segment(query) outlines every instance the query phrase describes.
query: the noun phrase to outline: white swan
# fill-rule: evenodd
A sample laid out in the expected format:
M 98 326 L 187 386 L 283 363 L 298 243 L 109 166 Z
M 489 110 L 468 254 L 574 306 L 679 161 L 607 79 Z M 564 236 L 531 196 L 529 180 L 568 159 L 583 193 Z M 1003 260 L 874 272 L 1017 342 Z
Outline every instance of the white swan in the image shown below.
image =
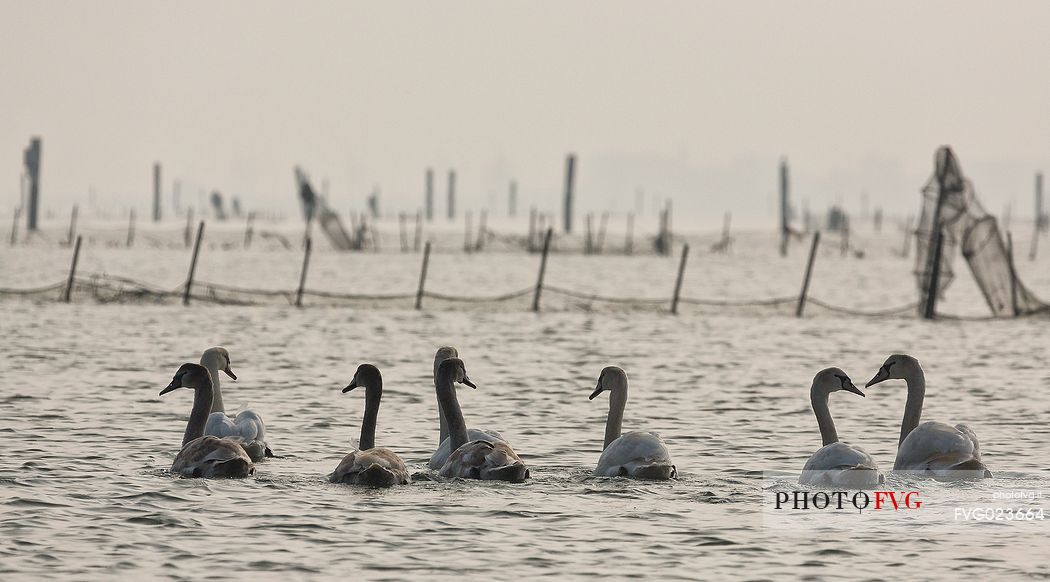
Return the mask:
M 200 362 L 210 372 L 214 387 L 214 395 L 210 414 L 204 429 L 205 434 L 221 437 L 229 437 L 241 439 L 244 447 L 253 461 L 257 462 L 265 458 L 274 456 L 265 439 L 265 425 L 260 415 L 249 409 L 242 410 L 233 419 L 225 413 L 220 383 L 219 370 L 223 371 L 234 380 L 238 379 L 231 369 L 230 357 L 227 349 L 220 347 L 212 347 L 203 352 Z
M 387 448 L 375 447 L 375 433 L 383 386 L 381 373 L 373 364 L 361 364 L 357 370 L 350 384 L 343 390 L 343 394 L 361 386 L 366 388 L 365 407 L 358 450 L 350 452 L 342 460 L 329 478 L 332 483 L 341 483 L 379 487 L 410 483 L 409 472 L 403 460 L 394 452 Z
M 455 391 L 456 381 L 476 388 L 467 375 L 463 361 L 455 357 L 446 359 L 439 365 L 436 389 L 437 396 L 450 433 L 450 444 L 453 451 L 438 472 L 444 477 L 521 482 L 529 477 L 529 470 L 507 442 L 496 440 L 469 440 L 465 422 Z
M 440 400 L 438 404 L 439 422 L 439 445 L 432 455 L 428 463 L 429 469 L 438 470 L 445 464 L 451 451 L 450 444 L 448 426 L 441 408 Z M 508 442 L 498 431 L 483 429 L 468 429 L 468 440 L 479 440 Z M 435 356 L 434 365 L 434 382 L 436 388 L 438 367 L 446 359 L 459 356 L 456 348 L 448 346 L 438 348 Z
M 233 439 L 204 435 L 204 424 L 211 406 L 213 395 L 211 376 L 207 369 L 197 364 L 187 363 L 181 366 L 168 386 L 159 393 L 163 395 L 181 387 L 193 389 L 195 393 L 193 405 L 184 435 L 182 448 L 174 460 L 171 471 L 185 477 L 244 477 L 254 474 L 255 466 L 239 442 Z
M 902 422 L 894 470 L 915 471 L 945 479 L 974 478 L 992 477 L 991 473 L 981 460 L 979 443 L 974 431 L 964 424 L 952 426 L 941 422 L 929 421 L 920 424 L 925 391 L 925 377 L 918 360 L 908 355 L 896 354 L 890 356 L 867 385 L 869 387 L 890 379 L 902 379 L 906 381 L 908 395 Z
M 823 446 L 812 455 L 805 465 L 799 480 L 800 484 L 836 486 L 852 488 L 869 488 L 884 482 L 885 478 L 880 472 L 874 459 L 863 449 L 839 441 L 828 404 L 829 397 L 832 392 L 843 390 L 865 396 L 840 368 L 829 368 L 821 371 L 815 376 L 810 391 L 811 404 L 817 420 L 822 439 Z
M 603 369 L 598 379 L 596 387 L 589 397 L 591 401 L 603 391 L 610 391 L 610 405 L 606 426 L 603 450 L 593 474 L 603 476 L 619 476 L 649 479 L 667 480 L 677 476 L 677 469 L 672 463 L 666 445 L 658 434 L 654 432 L 635 431 L 621 434 L 623 415 L 627 401 L 628 383 L 626 373 L 619 367 L 611 366 Z

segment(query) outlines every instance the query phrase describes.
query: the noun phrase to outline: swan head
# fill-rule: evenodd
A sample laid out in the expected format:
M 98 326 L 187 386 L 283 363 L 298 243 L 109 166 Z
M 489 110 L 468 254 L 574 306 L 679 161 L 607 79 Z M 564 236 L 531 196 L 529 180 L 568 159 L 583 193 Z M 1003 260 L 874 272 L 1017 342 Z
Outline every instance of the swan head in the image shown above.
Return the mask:
M 203 352 L 200 363 L 206 367 L 210 367 L 214 366 L 215 370 L 220 370 L 226 373 L 231 379 L 236 380 L 237 378 L 231 367 L 231 362 L 229 353 L 227 349 L 222 347 L 212 347 Z
M 476 389 L 476 386 L 467 375 L 463 361 L 457 357 L 451 357 L 441 362 L 438 369 L 439 375 L 450 375 L 453 383 L 461 383 Z
M 439 367 L 442 362 L 450 358 L 458 357 L 458 351 L 455 347 L 449 346 L 441 346 L 436 352 L 434 362 L 434 375 L 436 378 Z
M 346 393 L 358 387 L 370 388 L 380 386 L 382 381 L 381 374 L 378 368 L 371 364 L 361 364 L 356 371 L 354 376 L 349 385 L 343 388 L 342 392 Z
M 627 376 L 623 369 L 615 366 L 610 366 L 603 369 L 599 376 L 596 387 L 589 397 L 589 400 L 592 400 L 605 390 L 616 392 L 621 390 L 625 391 L 627 387 Z
M 887 380 L 896 379 L 906 379 L 916 373 L 922 374 L 921 367 L 917 359 L 911 356 L 903 354 L 895 354 L 888 357 L 886 361 L 871 380 L 866 384 L 866 388 Z
M 186 388 L 195 389 L 201 385 L 205 379 L 210 383 L 210 374 L 206 368 L 198 364 L 190 363 L 185 363 L 180 367 L 167 387 L 160 392 L 161 396 L 176 389 L 185 387 Z
M 865 394 L 855 386 L 847 374 L 842 369 L 835 367 L 822 370 L 815 375 L 813 382 L 813 388 L 819 391 L 829 394 L 836 391 L 843 390 L 865 397 Z

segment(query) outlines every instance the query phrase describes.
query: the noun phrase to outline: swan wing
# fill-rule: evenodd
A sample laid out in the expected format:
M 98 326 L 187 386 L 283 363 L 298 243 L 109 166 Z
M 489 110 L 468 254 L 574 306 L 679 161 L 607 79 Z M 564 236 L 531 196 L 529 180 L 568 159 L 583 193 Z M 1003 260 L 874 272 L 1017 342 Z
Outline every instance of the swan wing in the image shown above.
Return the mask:
M 249 409 L 245 409 L 237 414 L 233 421 L 239 436 L 248 441 L 256 440 L 261 441 L 266 441 L 265 426 L 262 417 L 254 411 Z
M 265 440 L 265 426 L 260 415 L 249 409 L 245 409 L 238 413 L 236 417 L 231 418 L 223 412 L 214 412 L 209 415 L 205 428 L 205 434 L 225 438 L 231 438 L 239 441 L 253 461 L 259 461 L 268 456 L 273 456 Z
M 432 455 L 428 463 L 428 467 L 433 470 L 440 470 L 445 464 L 448 459 L 450 452 L 450 437 L 446 437 Z M 468 441 L 484 441 L 493 442 L 497 441 L 506 442 L 508 441 L 497 431 L 486 429 L 468 429 Z
M 646 478 L 668 479 L 676 475 L 676 471 L 664 442 L 657 433 L 636 431 L 624 434 L 615 440 L 602 452 L 595 470 L 595 475 L 606 476 L 626 476 Z
M 884 477 L 879 470 L 874 459 L 862 448 L 842 442 L 834 442 L 823 447 L 814 453 L 805 464 L 799 482 L 803 484 L 820 485 L 835 485 L 856 488 L 874 486 L 884 481 Z
M 965 425 L 952 426 L 941 422 L 929 421 L 921 424 L 909 433 L 898 449 L 894 467 L 897 470 L 930 472 L 940 476 L 946 471 L 981 471 L 982 477 L 987 470 L 981 461 L 978 441 L 974 431 Z
M 529 477 L 529 471 L 523 462 L 508 444 L 502 441 L 493 442 L 481 440 L 466 443 L 453 452 L 439 471 L 440 476 L 455 478 L 464 478 L 488 480 L 501 480 L 519 482 Z
M 245 477 L 254 473 L 255 467 L 245 450 L 237 440 L 206 435 L 187 443 L 176 456 L 171 471 L 185 477 Z
M 329 477 L 330 482 L 375 486 L 390 486 L 400 484 L 408 484 L 410 480 L 410 475 L 406 465 L 400 457 L 390 449 L 377 447 L 364 451 L 353 451 L 345 456 Z

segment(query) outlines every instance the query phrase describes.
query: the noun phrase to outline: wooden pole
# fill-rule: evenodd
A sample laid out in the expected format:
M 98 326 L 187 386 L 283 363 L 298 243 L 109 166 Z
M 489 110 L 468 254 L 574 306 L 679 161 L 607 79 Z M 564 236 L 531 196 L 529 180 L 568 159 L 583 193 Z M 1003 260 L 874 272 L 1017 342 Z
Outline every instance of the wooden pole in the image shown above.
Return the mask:
M 132 208 L 129 215 L 129 224 L 127 238 L 126 242 L 126 246 L 130 248 L 133 244 L 134 241 L 135 231 L 136 209 Z
M 454 220 L 455 216 L 455 196 L 456 174 L 455 170 L 449 170 L 448 177 L 447 208 L 447 216 L 449 221 Z
M 76 226 L 78 214 L 78 205 L 74 204 L 72 208 L 69 229 L 68 233 L 67 244 L 73 245 L 76 230 Z
M 433 220 L 434 214 L 434 179 L 433 169 L 428 167 L 425 174 L 425 207 L 426 219 L 429 223 Z
M 472 250 L 472 213 L 468 210 L 465 214 L 465 224 L 464 247 L 464 251 L 469 254 Z
M 480 216 L 479 226 L 475 246 L 475 250 L 479 252 L 483 250 L 486 235 L 487 221 L 487 211 L 482 210 Z
M 427 274 L 429 259 L 431 248 L 431 244 L 428 240 L 425 244 L 423 252 L 423 258 L 419 282 L 416 298 L 415 307 L 416 310 L 421 310 L 422 306 L 422 302 Z
M 419 252 L 422 239 L 422 231 L 423 227 L 422 218 L 422 212 L 417 211 L 416 215 L 415 226 L 415 230 L 413 244 L 413 251 Z
M 401 250 L 403 253 L 408 252 L 409 248 L 408 244 L 407 225 L 407 217 L 403 211 L 398 214 L 399 227 L 399 231 Z
M 924 318 L 930 320 L 936 318 L 936 301 L 938 293 L 939 285 L 941 257 L 943 248 L 943 233 L 941 229 L 935 226 L 932 262 L 932 266 L 929 278 L 929 283 L 926 293 L 926 301 L 924 307 Z
M 253 225 L 255 217 L 255 211 L 250 211 L 247 217 L 245 233 L 244 238 L 244 249 L 250 248 L 252 240 L 253 234 Z
M 190 302 L 191 291 L 200 248 L 204 229 L 204 221 L 201 220 L 198 226 L 195 243 L 193 249 L 191 263 L 183 297 L 183 305 L 188 306 Z
M 820 239 L 820 230 L 814 232 L 810 251 L 805 272 L 803 284 L 797 305 L 796 312 L 796 317 L 802 317 L 807 297 L 813 267 Z
M 564 222 L 564 232 L 568 234 L 572 232 L 573 216 L 574 182 L 576 155 L 571 153 L 566 156 L 565 177 L 564 206 L 563 214 Z
M 629 213 L 627 219 L 625 249 L 625 255 L 633 255 L 633 243 L 634 223 L 635 213 Z
M 595 245 L 597 254 L 602 254 L 603 250 L 606 233 L 609 214 L 608 212 L 604 212 L 601 216 L 600 224 Z
M 75 279 L 75 275 L 79 257 L 82 237 L 79 234 L 76 238 L 73 257 L 71 267 L 64 294 L 64 302 L 69 303 L 71 300 L 71 294 Z
M 302 307 L 302 300 L 307 274 L 312 245 L 312 238 L 308 236 L 305 241 L 304 254 L 299 285 L 297 291 L 295 303 L 296 307 Z
M 194 217 L 194 210 L 191 206 L 187 212 L 187 220 L 184 232 L 184 244 L 185 248 L 190 248 L 191 240 L 192 225 Z
M 1015 269 L 1013 246 L 1011 233 L 1007 231 L 1007 251 L 1008 255 L 1010 280 L 1010 288 L 1012 311 L 1015 317 L 1019 316 L 1019 311 L 1017 287 L 1017 277 Z
M 535 244 L 537 220 L 537 211 L 534 205 L 530 208 L 529 225 L 527 244 L 527 248 L 528 252 L 535 252 Z
M 16 207 L 14 211 L 12 228 L 11 233 L 10 241 L 10 245 L 13 246 L 16 244 L 17 238 L 18 222 L 20 218 L 21 212 L 21 207 Z
M 588 213 L 585 218 L 585 229 L 584 252 L 586 254 L 593 254 L 593 239 L 592 230 L 593 214 Z
M 687 261 L 689 249 L 689 243 L 683 245 L 680 263 L 673 295 L 671 307 L 671 313 L 677 315 L 679 299 L 684 276 L 685 269 Z
M 553 229 L 548 227 L 545 235 L 539 272 L 536 286 L 534 294 L 532 310 L 539 313 L 541 295 L 546 266 Z
M 159 162 L 155 162 L 153 165 L 153 222 L 160 222 L 162 216 L 161 203 L 161 166 Z

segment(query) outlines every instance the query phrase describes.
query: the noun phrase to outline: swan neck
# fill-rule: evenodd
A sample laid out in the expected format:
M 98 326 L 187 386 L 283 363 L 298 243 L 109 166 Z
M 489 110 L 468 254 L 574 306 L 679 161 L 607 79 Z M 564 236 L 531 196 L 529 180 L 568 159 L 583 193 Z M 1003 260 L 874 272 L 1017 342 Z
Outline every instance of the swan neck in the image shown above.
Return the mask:
M 359 450 L 367 450 L 375 447 L 375 436 L 382 393 L 382 380 L 378 379 L 375 386 L 368 386 L 366 390 L 365 409 L 361 429 L 359 445 Z
M 437 404 L 438 405 L 439 427 L 439 436 L 438 447 L 442 444 L 449 435 L 448 425 L 444 414 L 441 401 L 439 396 Z M 436 389 L 438 385 L 438 379 L 435 371 L 434 384 Z
M 904 415 L 902 422 L 900 436 L 898 444 L 902 443 L 912 430 L 916 428 L 920 422 L 925 392 L 925 379 L 922 370 L 918 368 L 917 372 L 909 373 L 905 379 L 907 384 L 907 389 L 908 393 Z
M 610 406 L 606 424 L 605 437 L 603 447 L 603 451 L 614 441 L 620 437 L 622 430 L 622 425 L 623 417 L 627 400 L 627 391 L 625 386 L 623 390 L 619 389 L 611 391 L 610 396 Z
M 832 443 L 838 442 L 837 432 L 829 408 L 829 393 L 819 390 L 814 385 L 811 389 L 811 404 L 816 417 L 822 440 L 822 446 L 826 446 Z
M 213 400 L 213 392 L 211 379 L 202 379 L 200 384 L 194 389 L 194 400 L 190 415 L 184 435 L 182 446 L 184 446 L 191 441 L 203 436 L 207 419 L 210 412 Z
M 450 442 L 449 453 L 453 452 L 466 443 L 468 439 L 466 424 L 456 394 L 454 385 L 450 374 L 440 376 L 437 382 L 436 391 L 439 407 L 446 421 Z
M 210 412 L 225 412 L 224 405 L 221 392 L 219 371 L 216 362 L 214 358 L 209 358 L 207 363 L 202 362 L 207 369 L 211 378 L 213 389 L 212 401 L 210 405 Z

